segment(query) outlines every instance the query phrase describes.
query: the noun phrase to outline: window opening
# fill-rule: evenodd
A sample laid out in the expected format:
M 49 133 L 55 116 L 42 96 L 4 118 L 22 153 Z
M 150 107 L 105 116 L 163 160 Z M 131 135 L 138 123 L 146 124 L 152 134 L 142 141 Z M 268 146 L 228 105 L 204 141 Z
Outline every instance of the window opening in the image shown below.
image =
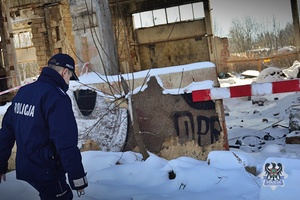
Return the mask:
M 203 2 L 196 2 L 198 3 L 187 4 L 171 7 L 154 10 L 137 13 L 132 14 L 133 23 L 135 29 L 150 27 L 155 26 L 166 24 L 174 23 L 182 21 L 189 21 L 198 20 L 202 18 L 204 18 L 204 9 Z

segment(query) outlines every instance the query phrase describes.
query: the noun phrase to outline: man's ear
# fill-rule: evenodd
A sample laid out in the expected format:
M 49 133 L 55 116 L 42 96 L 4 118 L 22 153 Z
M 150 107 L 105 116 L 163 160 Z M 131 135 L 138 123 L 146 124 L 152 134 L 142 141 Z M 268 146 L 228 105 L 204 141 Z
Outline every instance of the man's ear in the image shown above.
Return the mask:
M 63 68 L 62 73 L 63 77 L 67 72 L 68 74 L 68 69 L 67 68 Z

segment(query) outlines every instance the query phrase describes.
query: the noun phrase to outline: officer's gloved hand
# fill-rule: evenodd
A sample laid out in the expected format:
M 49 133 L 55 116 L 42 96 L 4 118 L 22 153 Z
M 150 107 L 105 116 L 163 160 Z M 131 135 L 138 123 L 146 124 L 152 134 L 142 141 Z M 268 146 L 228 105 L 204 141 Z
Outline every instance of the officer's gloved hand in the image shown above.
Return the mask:
M 79 197 L 85 194 L 85 193 L 84 189 L 80 189 L 82 190 L 77 190 L 77 193 L 78 197 Z

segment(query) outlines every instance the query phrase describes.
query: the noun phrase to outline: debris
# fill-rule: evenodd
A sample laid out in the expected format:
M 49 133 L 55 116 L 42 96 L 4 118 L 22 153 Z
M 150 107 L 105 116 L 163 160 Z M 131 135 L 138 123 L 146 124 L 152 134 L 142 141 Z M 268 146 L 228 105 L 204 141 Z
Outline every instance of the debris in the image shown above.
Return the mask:
M 254 109 L 253 114 L 260 113 L 260 111 L 256 110 L 255 111 Z
M 260 101 L 256 104 L 258 104 L 258 106 L 264 106 L 264 102 Z
M 266 133 L 266 134 L 263 138 L 263 139 L 268 141 L 269 140 L 275 140 L 275 138 L 274 137 L 269 134 L 271 133 Z
M 169 179 L 172 180 L 176 178 L 176 175 L 174 171 L 172 170 L 170 171 L 169 171 L 168 175 L 169 173 Z

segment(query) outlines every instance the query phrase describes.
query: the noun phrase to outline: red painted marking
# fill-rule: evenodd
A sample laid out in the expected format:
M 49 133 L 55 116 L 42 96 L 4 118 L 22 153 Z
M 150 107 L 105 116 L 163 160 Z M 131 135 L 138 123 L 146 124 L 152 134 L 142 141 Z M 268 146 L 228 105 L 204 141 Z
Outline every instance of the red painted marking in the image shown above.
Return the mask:
M 206 101 L 211 100 L 210 93 L 210 89 L 206 89 L 204 90 L 200 90 L 192 91 L 192 98 L 193 102 L 202 101 Z
M 235 97 L 247 96 L 251 96 L 252 94 L 251 89 L 251 85 L 243 85 L 239 86 L 234 86 L 229 88 L 230 90 L 230 97 L 234 98 Z
M 272 85 L 273 89 L 272 87 L 272 93 L 278 93 L 289 92 L 300 91 L 299 82 L 299 80 L 289 80 L 287 81 L 273 82 Z

